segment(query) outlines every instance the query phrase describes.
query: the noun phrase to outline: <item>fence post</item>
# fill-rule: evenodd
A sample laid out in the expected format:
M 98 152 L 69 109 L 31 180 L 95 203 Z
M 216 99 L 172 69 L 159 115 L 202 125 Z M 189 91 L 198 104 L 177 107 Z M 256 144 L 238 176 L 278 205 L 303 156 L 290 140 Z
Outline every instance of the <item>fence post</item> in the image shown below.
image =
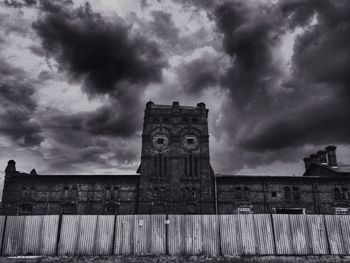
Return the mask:
M 5 216 L 4 223 L 2 231 L 2 238 L 1 242 L 0 255 L 3 255 L 3 250 L 5 238 L 5 234 L 7 221 L 7 216 Z
M 222 256 L 222 249 L 221 242 L 222 244 L 221 240 L 222 242 L 221 238 L 222 240 L 221 233 L 221 224 L 220 215 L 218 214 L 216 214 L 218 227 L 217 226 L 218 232 L 219 248 L 219 255 Z
M 274 224 L 273 215 L 274 214 L 270 213 L 270 217 L 272 229 L 273 241 L 273 246 L 275 255 L 277 255 L 277 249 L 276 240 L 275 231 Z
M 116 235 L 116 219 L 117 215 L 114 215 L 114 219 L 113 232 L 112 246 L 112 250 L 111 255 L 114 255 L 115 243 L 117 242 L 115 241 Z
M 61 233 L 62 217 L 63 217 L 61 213 L 59 216 L 59 219 L 57 231 L 56 247 L 55 255 L 58 255 L 59 244 L 60 240 Z
M 169 255 L 169 235 L 168 230 L 169 232 L 169 226 L 168 222 L 169 218 L 168 219 L 168 214 L 166 214 L 166 219 L 165 219 L 167 223 L 165 225 L 165 242 L 166 240 L 165 249 L 166 249 L 165 254 L 168 255 Z M 165 223 L 164 221 L 163 223 Z
M 332 254 L 331 249 L 331 248 L 329 240 L 328 230 L 326 220 L 325 215 L 322 215 L 323 219 L 323 223 L 325 228 L 325 232 L 327 243 L 328 250 L 328 254 L 330 255 Z

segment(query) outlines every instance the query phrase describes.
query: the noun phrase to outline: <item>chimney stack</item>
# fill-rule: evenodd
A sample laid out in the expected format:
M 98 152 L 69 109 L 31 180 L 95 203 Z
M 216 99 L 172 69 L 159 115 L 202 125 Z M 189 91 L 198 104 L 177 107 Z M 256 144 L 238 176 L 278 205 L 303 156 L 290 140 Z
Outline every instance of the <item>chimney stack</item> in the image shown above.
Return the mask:
M 318 163 L 318 159 L 316 154 L 311 154 L 309 157 L 311 163 Z
M 16 173 L 16 162 L 14 160 L 10 160 L 9 159 L 8 164 L 5 170 L 5 176 L 8 176 L 14 173 Z
M 305 164 L 305 170 L 307 170 L 311 165 L 311 159 L 307 157 L 303 159 L 303 160 Z
M 327 153 L 328 165 L 332 167 L 337 167 L 337 160 L 335 150 L 336 150 L 336 146 L 332 145 L 330 145 L 325 148 L 325 149 Z
M 321 150 L 317 152 L 317 156 L 318 160 L 321 164 L 327 164 L 327 151 L 325 150 Z

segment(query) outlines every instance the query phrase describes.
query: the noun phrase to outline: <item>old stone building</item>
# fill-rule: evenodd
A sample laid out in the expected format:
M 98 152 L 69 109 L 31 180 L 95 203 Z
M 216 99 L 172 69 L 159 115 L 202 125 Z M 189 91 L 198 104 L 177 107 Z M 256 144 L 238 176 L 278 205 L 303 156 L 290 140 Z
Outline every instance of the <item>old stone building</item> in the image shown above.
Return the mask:
M 39 175 L 34 169 L 29 173 L 17 172 L 15 161 L 10 160 L 6 168 L 2 204 L 3 213 L 10 215 L 19 214 L 150 214 L 158 213 L 167 214 L 198 214 L 265 213 L 284 213 L 347 214 L 350 206 L 349 194 L 350 184 L 350 166 L 337 164 L 336 146 L 330 146 L 304 159 L 306 171 L 302 176 L 266 176 L 228 175 L 214 175 L 210 163 L 209 151 L 208 110 L 203 102 L 194 107 L 180 106 L 177 101 L 170 105 L 158 105 L 148 101 L 146 105 L 143 128 L 140 166 L 135 175 Z

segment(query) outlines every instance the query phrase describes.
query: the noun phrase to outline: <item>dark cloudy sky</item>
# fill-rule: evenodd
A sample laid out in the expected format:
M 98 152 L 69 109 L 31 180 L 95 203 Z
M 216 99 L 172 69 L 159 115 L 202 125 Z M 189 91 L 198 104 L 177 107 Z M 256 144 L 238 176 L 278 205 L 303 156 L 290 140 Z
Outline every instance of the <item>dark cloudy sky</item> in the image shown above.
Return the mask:
M 301 175 L 303 168 L 302 158 L 329 144 L 337 144 L 339 161 L 350 162 L 350 0 L 289 0 L 271 1 L 151 0 L 124 0 L 76 1 L 41 1 L 37 0 L 15 1 L 7 0 L 0 3 L 0 165 L 5 168 L 7 160 L 16 159 L 18 170 L 29 171 L 34 167 L 41 174 L 103 174 L 134 173 L 140 161 L 141 131 L 145 103 L 151 99 L 156 103 L 169 104 L 176 100 L 183 105 L 194 105 L 202 100 L 209 109 L 211 161 L 216 173 L 268 174 Z

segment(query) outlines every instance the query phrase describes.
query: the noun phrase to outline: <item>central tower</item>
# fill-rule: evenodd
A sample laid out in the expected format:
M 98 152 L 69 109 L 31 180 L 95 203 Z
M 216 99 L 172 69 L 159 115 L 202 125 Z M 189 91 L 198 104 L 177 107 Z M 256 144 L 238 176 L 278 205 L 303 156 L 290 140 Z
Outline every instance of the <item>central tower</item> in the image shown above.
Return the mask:
M 175 102 L 171 105 L 157 105 L 150 101 L 146 105 L 144 120 L 142 139 L 141 164 L 138 171 L 140 174 L 140 188 L 138 204 L 138 213 L 143 214 L 168 213 L 171 214 L 210 214 L 214 213 L 214 176 L 211 167 L 209 157 L 208 112 L 204 103 L 198 103 L 196 107 L 180 106 L 178 102 Z

